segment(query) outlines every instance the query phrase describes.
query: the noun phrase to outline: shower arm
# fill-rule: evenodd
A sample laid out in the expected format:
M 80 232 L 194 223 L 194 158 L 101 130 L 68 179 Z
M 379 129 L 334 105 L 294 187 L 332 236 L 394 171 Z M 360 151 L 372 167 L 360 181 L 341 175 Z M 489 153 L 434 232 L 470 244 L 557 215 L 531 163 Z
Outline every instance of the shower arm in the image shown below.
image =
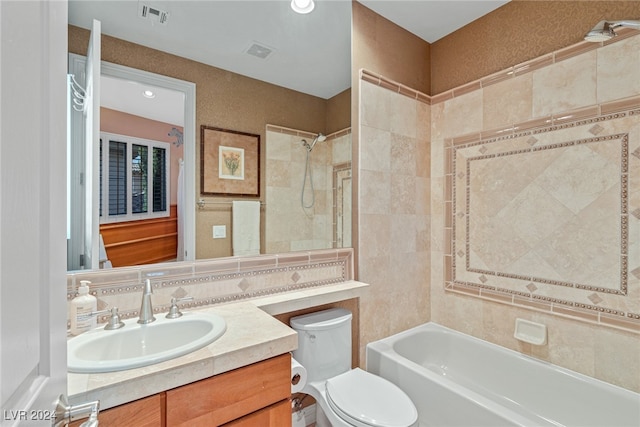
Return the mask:
M 620 20 L 616 21 L 606 21 L 610 28 L 617 28 L 622 27 L 635 29 L 640 30 L 640 20 Z

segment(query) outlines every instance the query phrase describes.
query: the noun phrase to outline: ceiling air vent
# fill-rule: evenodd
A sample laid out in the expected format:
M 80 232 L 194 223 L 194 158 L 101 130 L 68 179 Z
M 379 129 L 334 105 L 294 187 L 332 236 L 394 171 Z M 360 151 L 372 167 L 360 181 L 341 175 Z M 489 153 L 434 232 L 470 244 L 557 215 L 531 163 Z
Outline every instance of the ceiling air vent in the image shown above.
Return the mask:
M 257 42 L 253 42 L 246 50 L 245 52 L 250 55 L 257 57 L 261 59 L 266 59 L 273 53 L 274 49 L 266 46 L 263 44 Z
M 138 17 L 145 19 L 165 25 L 167 24 L 169 13 L 153 6 L 139 2 L 138 5 Z

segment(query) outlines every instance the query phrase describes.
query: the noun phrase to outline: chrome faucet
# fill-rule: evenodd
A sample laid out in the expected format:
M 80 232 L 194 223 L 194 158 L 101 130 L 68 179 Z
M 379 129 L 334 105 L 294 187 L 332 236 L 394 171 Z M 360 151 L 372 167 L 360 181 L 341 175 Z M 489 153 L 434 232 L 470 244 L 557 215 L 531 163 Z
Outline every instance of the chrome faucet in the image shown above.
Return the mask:
M 150 279 L 146 279 L 145 285 L 144 286 L 141 305 L 139 317 L 137 323 L 142 324 L 147 324 L 152 322 L 156 320 L 153 315 L 153 311 L 151 299 L 152 291 L 151 283 Z

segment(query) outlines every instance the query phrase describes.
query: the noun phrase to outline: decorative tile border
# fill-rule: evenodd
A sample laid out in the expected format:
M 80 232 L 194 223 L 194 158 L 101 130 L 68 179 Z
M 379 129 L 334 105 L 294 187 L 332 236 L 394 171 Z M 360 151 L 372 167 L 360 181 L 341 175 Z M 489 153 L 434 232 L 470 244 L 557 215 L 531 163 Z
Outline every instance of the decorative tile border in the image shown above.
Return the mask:
M 147 279 L 151 280 L 154 293 L 154 313 L 162 313 L 168 311 L 172 297 L 181 298 L 189 295 L 195 299 L 179 304 L 187 308 L 200 307 L 234 301 L 345 282 L 353 279 L 353 248 L 310 251 L 242 258 L 236 257 L 197 261 L 159 264 L 150 266 L 128 267 L 115 269 L 71 272 L 67 275 L 67 301 L 76 296 L 80 280 L 91 280 L 91 294 L 97 297 L 99 311 L 116 306 L 124 319 L 138 316 L 143 282 Z M 102 316 L 98 321 L 106 321 L 106 316 Z
M 606 295 L 629 299 L 629 272 L 638 280 L 640 275 L 640 265 L 629 265 L 629 211 L 635 212 L 639 207 L 629 205 L 629 187 L 630 175 L 636 176 L 639 170 L 630 171 L 629 154 L 635 156 L 633 149 L 629 150 L 629 135 L 625 133 L 603 134 L 608 122 L 616 123 L 622 120 L 636 126 L 640 117 L 640 96 L 588 108 L 538 121 L 532 126 L 528 124 L 516 124 L 503 133 L 489 132 L 452 138 L 445 141 L 445 254 L 444 258 L 445 290 L 503 303 L 525 307 L 640 333 L 640 304 L 636 301 L 608 306 L 603 302 Z M 483 268 L 474 268 L 470 265 L 469 222 L 469 188 L 471 184 L 470 161 L 537 152 L 599 142 L 613 142 L 619 144 L 620 171 L 619 185 L 620 189 L 620 238 L 620 283 L 615 287 L 610 288 L 566 281 L 537 278 L 527 274 L 515 274 L 491 271 Z M 571 132 L 580 127 L 594 137 L 578 138 L 556 143 L 547 141 L 545 145 L 537 146 L 539 137 L 555 132 Z M 579 297 L 569 297 L 565 291 L 558 296 L 538 294 L 540 284 L 573 289 L 585 293 Z M 464 257 L 465 273 L 476 273 L 476 280 L 471 281 L 458 276 L 456 258 Z M 517 140 L 530 148 L 499 150 L 492 149 L 492 144 L 500 142 L 510 144 Z M 461 249 L 456 247 L 456 221 L 464 220 L 463 229 L 466 242 Z M 501 280 L 521 281 L 523 290 L 501 287 L 500 282 L 490 281 L 491 276 Z M 479 155 L 463 155 L 462 171 L 458 163 L 458 152 L 470 148 Z M 612 124 L 608 130 L 625 128 L 622 124 Z M 466 206 L 459 210 L 458 201 L 466 199 Z M 460 195 L 457 183 L 458 179 L 464 187 Z M 634 286 L 638 288 L 638 281 L 634 279 Z
M 490 275 L 553 285 L 558 286 L 573 287 L 586 290 L 622 295 L 627 295 L 627 267 L 626 256 L 628 252 L 628 219 L 626 213 L 628 209 L 628 181 L 626 173 L 628 169 L 628 134 L 618 134 L 559 143 L 538 147 L 478 156 L 467 157 L 466 172 L 466 210 L 460 212 L 466 218 L 466 236 L 465 255 L 466 271 L 480 274 L 481 282 L 486 275 Z M 620 265 L 626 267 L 620 269 L 620 289 L 614 289 L 598 287 L 561 280 L 555 280 L 526 275 L 520 275 L 471 267 L 470 240 L 470 231 L 471 166 L 474 161 L 532 153 L 545 150 L 551 150 L 591 143 L 614 140 L 620 141 L 621 159 L 621 173 L 620 178 L 622 215 L 620 215 L 621 245 L 621 258 Z M 502 140 L 500 138 L 478 142 L 484 144 L 489 144 Z M 470 143 L 457 148 L 473 146 L 479 143 Z M 455 254 L 455 237 L 452 242 L 452 249 Z M 617 114 L 609 117 L 624 117 L 624 114 Z M 527 132 L 516 136 L 525 136 L 531 134 Z M 453 199 L 454 210 L 452 214 L 455 215 L 455 199 Z M 558 130 L 550 127 L 547 131 Z M 453 176 L 455 173 L 455 166 L 454 162 Z M 455 257 L 454 259 L 454 274 L 455 272 Z M 566 126 L 573 126 L 573 123 Z

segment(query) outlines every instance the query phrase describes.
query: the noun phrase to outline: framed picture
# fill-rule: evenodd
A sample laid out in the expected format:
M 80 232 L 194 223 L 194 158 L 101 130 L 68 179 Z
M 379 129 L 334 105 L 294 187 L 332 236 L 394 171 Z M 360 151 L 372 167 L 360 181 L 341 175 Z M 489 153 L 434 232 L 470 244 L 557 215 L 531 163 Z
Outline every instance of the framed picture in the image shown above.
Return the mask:
M 248 196 L 260 197 L 260 173 L 259 169 L 260 161 L 260 135 L 201 125 L 201 195 Z

